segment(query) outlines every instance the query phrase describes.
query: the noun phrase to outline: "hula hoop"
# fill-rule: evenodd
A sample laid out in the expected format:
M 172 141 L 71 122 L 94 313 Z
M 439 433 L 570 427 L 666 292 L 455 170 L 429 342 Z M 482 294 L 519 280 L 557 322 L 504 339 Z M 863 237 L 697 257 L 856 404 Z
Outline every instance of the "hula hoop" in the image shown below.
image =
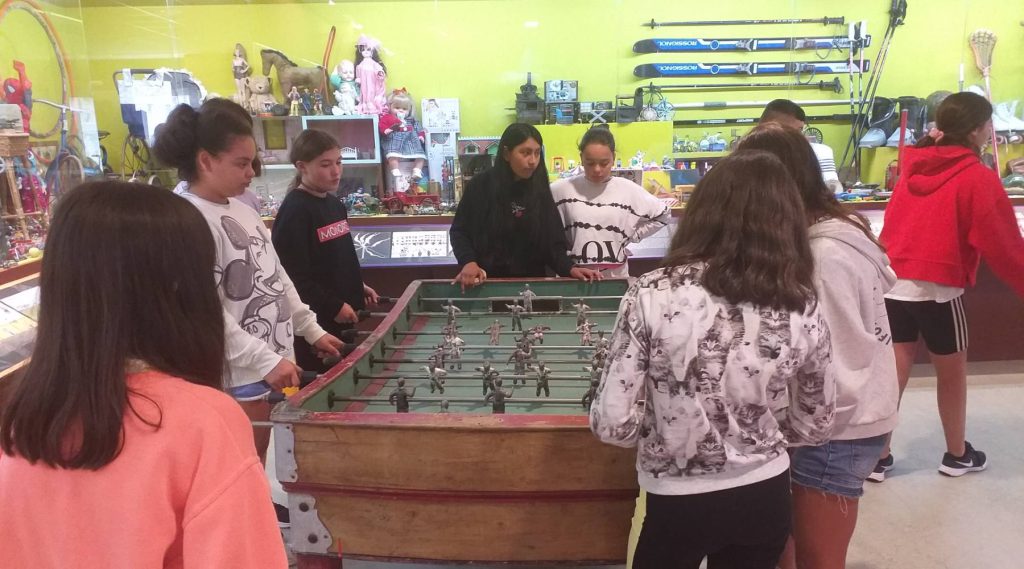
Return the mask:
M 31 0 L 6 0 L 0 7 L 0 24 L 10 10 L 20 10 L 28 13 L 39 23 L 47 36 L 56 57 L 61 81 L 61 105 L 67 105 L 72 92 L 70 80 L 71 76 L 64 53 L 63 45 L 56 33 L 52 23 L 41 8 Z M 41 133 L 30 129 L 29 133 L 32 138 L 41 139 L 49 138 L 58 132 L 61 126 L 61 120 L 59 115 L 53 127 L 47 131 Z

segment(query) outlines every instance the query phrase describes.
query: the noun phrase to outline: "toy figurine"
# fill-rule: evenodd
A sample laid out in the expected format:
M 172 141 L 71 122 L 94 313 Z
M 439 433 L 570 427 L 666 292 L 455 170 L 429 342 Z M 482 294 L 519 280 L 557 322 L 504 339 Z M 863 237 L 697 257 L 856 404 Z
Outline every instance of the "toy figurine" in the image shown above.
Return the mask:
M 600 380 L 601 377 L 604 371 L 604 367 L 598 366 L 593 365 L 591 366 L 583 366 L 583 371 L 589 372 L 591 380 Z
M 450 413 L 449 412 L 449 402 L 447 399 L 443 399 L 440 403 L 440 408 L 439 413 L 444 414 Z
M 30 133 L 30 123 L 32 112 L 32 83 L 28 77 L 25 65 L 22 61 L 13 60 L 13 66 L 18 75 L 17 78 L 8 78 L 3 81 L 4 101 L 9 104 L 13 104 L 18 106 L 21 112 L 23 129 L 25 133 Z
M 387 70 L 380 58 L 379 54 L 381 43 L 377 40 L 364 35 L 359 38 L 356 46 L 355 67 L 356 80 L 359 85 L 360 97 L 359 112 L 363 114 L 378 115 L 384 111 L 386 103 L 386 84 Z
M 336 104 L 332 109 L 332 114 L 336 116 L 353 115 L 358 113 L 360 94 L 360 88 L 355 79 L 355 67 L 351 60 L 343 60 L 336 66 L 335 71 L 331 76 L 331 84 L 335 89 L 334 93 Z
M 287 97 L 290 102 L 289 111 L 289 116 L 301 116 L 301 95 L 297 87 L 293 86 L 289 92 Z
M 397 381 L 398 387 L 391 392 L 388 398 L 388 402 L 396 407 L 396 412 L 401 413 L 409 413 L 409 401 L 415 394 L 416 388 L 413 388 L 411 392 L 405 388 L 405 379 L 400 377 Z
M 449 357 L 455 364 L 458 370 L 462 370 L 461 356 L 466 342 L 456 334 L 449 339 Z
M 301 94 L 302 114 L 307 116 L 313 114 L 313 106 L 312 95 L 309 89 L 304 87 L 302 90 Z
M 518 347 L 510 356 L 506 364 L 514 362 L 513 385 L 514 387 L 521 379 L 525 385 L 526 381 L 525 378 L 520 378 L 525 374 L 527 362 L 529 357 L 525 351 Z
M 435 367 L 439 367 L 443 369 L 445 366 L 446 350 L 443 343 L 437 345 L 434 350 L 433 354 L 429 358 L 432 363 Z
M 378 125 L 381 135 L 382 152 L 387 160 L 391 175 L 395 178 L 395 187 L 398 188 L 403 175 L 399 169 L 399 161 L 411 159 L 414 163 L 412 178 L 413 184 L 423 177 L 422 169 L 426 159 L 425 144 L 425 133 L 419 129 L 413 114 L 413 100 L 405 89 L 396 89 L 387 98 L 387 114 L 381 115 Z
M 543 389 L 545 397 L 550 397 L 549 378 L 551 370 L 545 366 L 545 362 L 540 361 L 537 366 L 531 368 L 537 375 L 536 396 L 539 397 Z
M 593 330 L 598 324 L 592 322 L 586 321 L 575 329 L 580 335 L 581 346 L 588 346 L 592 345 L 592 339 L 591 335 Z
M 581 399 L 581 403 L 584 409 L 589 410 L 596 397 L 599 385 L 599 379 L 592 379 L 590 383 L 590 387 Z
M 492 402 L 492 412 L 495 414 L 501 414 L 505 413 L 505 399 L 512 398 L 514 391 L 514 387 L 512 392 L 507 392 L 502 389 L 502 381 L 499 377 L 493 380 L 493 390 L 485 396 L 485 403 Z
M 606 338 L 603 330 L 598 331 L 598 339 L 594 344 L 597 350 L 607 352 L 610 347 L 610 340 Z
M 572 304 L 571 306 L 576 309 L 577 319 L 576 323 L 578 327 L 579 326 L 588 321 L 590 307 L 584 303 L 582 297 L 577 304 Z
M 264 114 L 269 114 L 274 106 L 278 104 L 272 93 L 272 85 L 271 80 L 268 76 L 255 75 L 248 77 L 244 80 L 246 89 L 249 94 L 249 108 L 250 112 L 257 115 Z
M 312 96 L 313 108 L 313 115 L 320 116 L 324 114 L 323 103 L 323 96 L 319 89 L 314 89 Z
M 428 366 L 422 366 L 422 370 L 426 370 L 430 384 L 430 392 L 433 393 L 437 390 L 442 394 L 444 394 L 444 389 L 445 379 L 447 375 L 447 371 L 433 365 Z
M 630 159 L 629 166 L 632 169 L 642 169 L 644 162 L 644 153 L 642 150 L 638 150 L 634 156 Z
M 603 368 L 606 363 L 608 354 L 608 350 L 604 350 L 600 349 L 596 349 L 592 356 L 591 361 L 592 367 L 599 367 Z
M 500 332 L 503 325 L 496 319 L 488 328 L 484 330 L 485 333 L 489 333 L 489 345 L 499 345 L 500 341 Z
M 664 155 L 661 165 L 662 169 L 673 169 L 673 161 L 668 155 Z
M 245 79 L 253 72 L 247 60 L 247 56 L 246 51 L 241 43 L 236 43 L 234 50 L 232 64 L 232 69 L 236 90 L 233 100 L 248 111 L 253 112 L 250 108 L 249 101 L 250 95 L 247 88 Z
M 480 372 L 482 376 L 483 388 L 483 393 L 485 396 L 489 389 L 493 389 L 493 381 L 499 374 L 491 365 L 489 361 L 485 361 L 483 366 L 475 368 L 475 370 Z
M 524 307 L 518 304 L 516 300 L 514 305 L 505 305 L 510 311 L 512 319 L 512 331 L 522 331 L 522 320 L 525 309 Z M 529 315 L 524 317 L 529 318 Z
M 519 296 L 523 298 L 523 305 L 527 313 L 533 313 L 533 307 L 532 303 L 534 298 L 537 296 L 536 293 L 531 290 L 529 284 L 525 284 L 523 290 L 519 292 Z
M 552 328 L 549 326 L 542 325 L 533 326 L 529 331 L 531 342 L 536 342 L 543 345 L 544 341 L 544 332 Z
M 443 306 L 447 317 L 446 325 L 450 327 L 455 323 L 457 314 L 463 312 L 458 307 L 454 305 L 452 299 L 448 299 L 447 305 Z

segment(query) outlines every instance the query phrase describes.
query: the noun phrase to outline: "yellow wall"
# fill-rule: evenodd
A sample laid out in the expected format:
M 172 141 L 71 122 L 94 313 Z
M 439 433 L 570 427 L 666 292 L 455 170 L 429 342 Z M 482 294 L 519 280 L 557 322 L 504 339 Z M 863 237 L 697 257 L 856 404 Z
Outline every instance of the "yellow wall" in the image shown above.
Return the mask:
M 828 35 L 844 31 L 813 25 L 660 28 L 653 31 L 640 25 L 653 17 L 659 20 L 846 16 L 848 20 L 867 19 L 874 42 L 868 53 L 874 59 L 887 20 L 888 0 L 853 2 L 842 0 L 767 0 L 756 2 L 687 3 L 684 9 L 659 0 L 594 0 L 338 1 L 334 4 L 260 4 L 90 7 L 82 10 L 100 127 L 114 132 L 107 147 L 117 148 L 124 134 L 110 74 L 123 67 L 183 66 L 196 74 L 210 91 L 229 96 L 235 90 L 230 72 L 232 47 L 237 40 L 247 47 L 252 65 L 258 69 L 260 46 L 278 48 L 300 63 L 320 62 L 330 25 L 338 28 L 332 64 L 353 56 L 353 42 L 364 31 L 383 40 L 390 87 L 405 86 L 416 97 L 460 97 L 464 136 L 497 135 L 513 118 L 514 94 L 530 70 L 539 86 L 547 79 L 579 79 L 582 100 L 610 100 L 645 83 L 632 77 L 633 66 L 643 62 L 696 60 L 706 62 L 806 60 L 814 58 L 813 52 L 740 54 L 634 55 L 630 48 L 636 40 L 649 37 L 750 37 Z M 896 32 L 879 95 L 925 95 L 937 89 L 955 89 L 959 62 L 966 62 L 968 83 L 980 81 L 965 36 L 978 27 L 988 27 L 1000 34 L 992 76 L 996 99 L 1024 96 L 1024 30 L 1017 23 L 1024 18 L 1024 3 L 1001 0 L 931 0 L 911 2 L 907 23 Z M 788 91 L 729 91 L 673 93 L 674 102 L 717 100 L 766 100 L 781 96 L 799 99 L 834 98 L 847 101 L 848 96 L 803 89 Z M 756 116 L 760 109 L 678 111 L 677 118 Z M 827 141 L 842 153 L 847 125 L 822 125 Z M 808 109 L 810 114 L 841 113 L 844 106 Z M 626 158 L 635 150 L 622 146 L 620 152 Z M 788 81 L 790 77 L 770 77 L 766 81 Z M 699 136 L 704 129 L 690 129 L 691 136 Z M 719 129 L 728 136 L 732 126 Z

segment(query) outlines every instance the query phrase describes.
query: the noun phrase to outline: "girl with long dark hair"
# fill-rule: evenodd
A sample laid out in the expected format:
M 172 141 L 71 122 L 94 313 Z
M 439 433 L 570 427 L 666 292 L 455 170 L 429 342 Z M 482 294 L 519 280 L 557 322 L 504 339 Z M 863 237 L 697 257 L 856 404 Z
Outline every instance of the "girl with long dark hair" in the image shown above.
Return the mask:
M 607 368 L 590 411 L 591 430 L 606 443 L 638 448 L 637 470 L 640 487 L 647 492 L 646 513 L 633 561 L 634 568 L 663 567 L 697 569 L 706 557 L 711 568 L 774 569 L 790 530 L 789 445 L 820 444 L 828 439 L 836 408 L 828 328 L 818 308 L 813 281 L 813 261 L 807 237 L 806 216 L 794 182 L 777 158 L 761 151 L 739 151 L 724 159 L 696 186 L 661 268 L 641 276 L 624 295 L 612 338 Z
M 489 277 L 545 277 L 549 272 L 582 280 L 600 278 L 599 272 L 574 265 L 567 255 L 565 234 L 559 214 L 555 206 L 542 153 L 543 138 L 533 125 L 515 123 L 506 128 L 500 140 L 494 167 L 473 177 L 466 188 L 450 229 L 451 244 L 461 269 L 455 279 L 464 288 L 478 285 Z
M 738 150 L 760 150 L 769 152 L 781 160 L 796 182 L 806 211 L 811 250 L 815 261 L 814 282 L 822 312 L 831 332 L 837 391 L 836 420 L 831 440 L 824 445 L 799 447 L 792 453 L 791 476 L 793 484 L 795 559 L 787 559 L 783 567 L 812 567 L 818 569 L 844 569 L 848 547 L 855 528 L 864 482 L 871 473 L 888 436 L 897 424 L 898 386 L 891 336 L 883 296 L 897 281 L 884 252 L 871 233 L 867 221 L 839 202 L 824 180 L 814 150 L 801 132 L 768 122 L 756 128 L 739 142 Z
M 223 311 L 211 273 L 216 262 L 214 241 L 203 217 L 190 203 L 166 190 L 139 184 L 99 181 L 69 191 L 54 210 L 41 269 L 38 326 L 32 357 L 0 408 L 0 510 L 8 517 L 0 526 L 0 550 L 8 567 L 58 568 L 70 565 L 90 569 L 117 567 L 287 567 L 284 548 L 268 496 L 270 492 L 246 416 L 221 389 L 225 349 Z

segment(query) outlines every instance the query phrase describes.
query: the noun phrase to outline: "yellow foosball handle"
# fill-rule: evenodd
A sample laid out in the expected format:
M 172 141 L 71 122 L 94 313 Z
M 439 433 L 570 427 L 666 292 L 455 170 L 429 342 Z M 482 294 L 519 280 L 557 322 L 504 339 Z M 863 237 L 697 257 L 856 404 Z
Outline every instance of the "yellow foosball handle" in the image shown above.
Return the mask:
M 282 389 L 282 394 L 286 396 L 286 397 L 290 397 L 295 394 L 298 393 L 299 389 L 298 387 L 286 387 Z

